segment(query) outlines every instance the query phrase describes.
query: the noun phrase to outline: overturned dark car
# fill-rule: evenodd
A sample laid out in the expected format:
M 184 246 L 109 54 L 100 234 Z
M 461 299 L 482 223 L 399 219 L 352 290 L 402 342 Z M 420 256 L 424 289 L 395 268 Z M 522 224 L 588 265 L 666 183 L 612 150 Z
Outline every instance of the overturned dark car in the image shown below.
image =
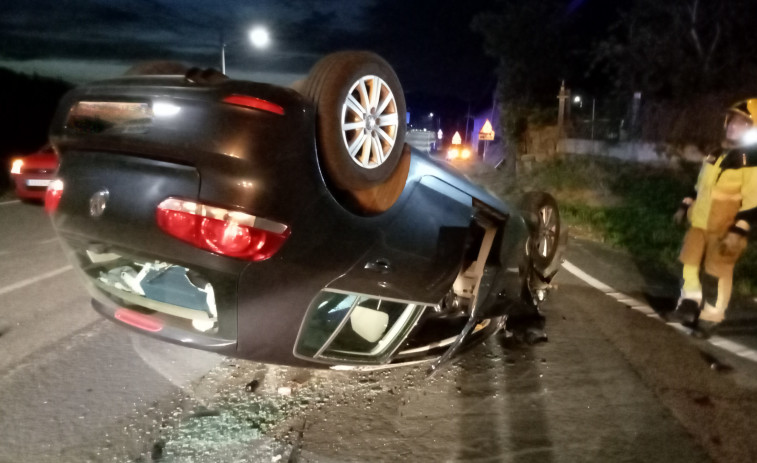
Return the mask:
M 46 207 L 70 259 L 82 275 L 97 312 L 125 326 L 167 341 L 255 361 L 307 367 L 372 368 L 432 361 L 431 370 L 504 328 L 523 331 L 534 340 L 542 335 L 539 307 L 558 268 L 565 237 L 554 198 L 544 193 L 529 193 L 517 207 L 506 204 L 443 163 L 405 145 L 405 98 L 395 73 L 383 59 L 369 52 L 339 52 L 319 60 L 306 79 L 290 88 L 233 80 L 217 72 L 192 69 L 184 75 L 143 75 L 92 83 L 71 91 L 62 101 L 51 128 L 51 139 L 62 161 L 56 178 L 47 191 Z

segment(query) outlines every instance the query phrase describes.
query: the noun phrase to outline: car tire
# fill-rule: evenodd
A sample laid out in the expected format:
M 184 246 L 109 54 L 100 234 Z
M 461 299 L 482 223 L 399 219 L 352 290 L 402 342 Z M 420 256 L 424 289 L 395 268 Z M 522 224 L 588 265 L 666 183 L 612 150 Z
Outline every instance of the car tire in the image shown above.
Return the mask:
M 403 90 L 393 69 L 384 59 L 374 53 L 362 51 L 346 51 L 327 55 L 314 65 L 302 87 L 302 93 L 313 102 L 317 115 L 317 147 L 324 175 L 335 187 L 345 190 L 361 190 L 373 187 L 387 180 L 396 168 L 403 151 L 406 127 L 406 108 Z
M 553 196 L 543 192 L 530 192 L 525 194 L 521 202 L 521 210 L 529 230 L 528 252 L 533 266 L 542 276 L 549 277 L 555 267 L 555 263 L 560 257 L 564 243 L 558 206 Z

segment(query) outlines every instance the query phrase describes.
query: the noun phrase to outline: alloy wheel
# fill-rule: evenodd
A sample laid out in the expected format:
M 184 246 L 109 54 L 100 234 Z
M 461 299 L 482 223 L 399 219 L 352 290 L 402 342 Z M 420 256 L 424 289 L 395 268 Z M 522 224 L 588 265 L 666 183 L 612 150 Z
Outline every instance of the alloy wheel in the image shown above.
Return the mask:
M 395 97 L 388 84 L 378 76 L 368 75 L 360 78 L 352 85 L 343 104 L 341 120 L 342 137 L 350 157 L 356 164 L 366 169 L 373 169 L 383 164 L 389 156 L 395 144 L 400 121 L 398 115 Z

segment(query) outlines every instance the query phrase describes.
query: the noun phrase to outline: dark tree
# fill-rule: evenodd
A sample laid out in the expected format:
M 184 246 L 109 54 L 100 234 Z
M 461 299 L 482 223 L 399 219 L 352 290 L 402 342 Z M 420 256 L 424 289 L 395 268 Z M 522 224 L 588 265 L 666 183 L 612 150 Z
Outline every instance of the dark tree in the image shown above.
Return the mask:
M 754 81 L 757 68 L 757 56 L 754 52 L 757 42 L 754 30 L 753 18 L 757 17 L 757 3 L 750 0 L 680 0 L 665 2 L 650 0 L 636 0 L 633 5 L 613 27 L 611 33 L 599 43 L 596 53 L 596 60 L 611 76 L 618 91 L 640 91 L 656 99 L 673 99 L 690 98 L 692 94 L 740 89 Z
M 663 2 L 652 0 L 636 0 L 611 29 L 610 33 L 600 41 L 595 53 L 595 68 L 603 70 L 610 79 L 617 94 L 629 94 L 640 91 L 643 95 L 642 136 L 649 140 L 661 140 L 679 143 L 694 142 L 703 147 L 717 143 L 722 131 L 722 111 L 735 100 L 757 96 L 757 37 L 754 33 L 754 19 L 757 15 L 757 3 L 752 0 L 678 0 Z

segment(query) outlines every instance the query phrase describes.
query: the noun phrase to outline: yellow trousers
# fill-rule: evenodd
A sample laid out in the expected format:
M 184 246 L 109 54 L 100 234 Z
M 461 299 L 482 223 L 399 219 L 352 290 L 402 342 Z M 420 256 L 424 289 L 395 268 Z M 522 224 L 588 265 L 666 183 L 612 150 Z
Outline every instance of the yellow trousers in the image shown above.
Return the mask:
M 704 272 L 717 279 L 717 297 L 714 303 L 706 302 L 700 315 L 700 319 L 715 322 L 723 321 L 732 293 L 733 270 L 738 259 L 746 246 L 746 237 L 740 240 L 741 245 L 736 250 L 725 250 L 721 245 L 722 236 L 707 231 L 696 227 L 690 227 L 685 236 L 679 258 L 680 262 L 684 265 L 683 276 L 684 281 L 682 291 L 682 297 L 686 297 L 686 294 L 701 294 L 702 288 L 699 279 L 699 272 L 703 268 Z

